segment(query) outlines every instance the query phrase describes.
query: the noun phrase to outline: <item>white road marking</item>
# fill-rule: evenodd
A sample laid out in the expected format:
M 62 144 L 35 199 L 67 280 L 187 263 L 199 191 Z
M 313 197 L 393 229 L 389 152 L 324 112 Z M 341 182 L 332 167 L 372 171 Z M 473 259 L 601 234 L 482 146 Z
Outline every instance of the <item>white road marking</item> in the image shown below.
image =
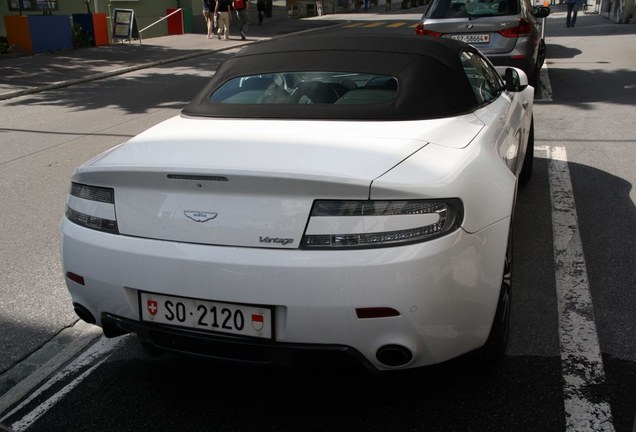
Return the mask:
M 552 219 L 557 296 L 559 313 L 559 333 L 561 348 L 561 360 L 564 383 L 564 400 L 566 420 L 566 432 L 614 432 L 611 409 L 609 403 L 598 396 L 594 389 L 605 384 L 605 375 L 599 342 L 594 319 L 594 314 L 578 222 L 565 147 L 538 147 L 537 150 L 543 150 L 547 152 L 549 163 L 548 171 L 552 206 Z
M 125 341 L 126 338 L 122 337 L 114 339 L 108 339 L 102 336 L 101 339 L 70 363 L 21 403 L 6 415 L 1 421 L 5 420 L 21 410 L 51 387 L 65 378 L 70 375 L 75 374 L 88 367 L 87 369 L 65 386 L 20 419 L 10 425 L 13 432 L 23 432 L 57 403 L 61 399 L 78 385 L 109 357 L 116 348 Z
M 79 320 L 71 327 L 65 328 L 49 341 L 25 359 L 0 375 L 0 384 L 4 379 L 5 384 L 11 380 L 18 383 L 0 397 L 0 413 L 3 413 L 23 399 L 44 382 L 54 373 L 72 360 L 80 353 L 99 338 L 102 333 L 101 328 Z M 49 353 L 56 353 L 43 364 L 39 359 L 47 358 Z M 29 370 L 35 368 L 32 372 L 25 377 L 23 370 Z

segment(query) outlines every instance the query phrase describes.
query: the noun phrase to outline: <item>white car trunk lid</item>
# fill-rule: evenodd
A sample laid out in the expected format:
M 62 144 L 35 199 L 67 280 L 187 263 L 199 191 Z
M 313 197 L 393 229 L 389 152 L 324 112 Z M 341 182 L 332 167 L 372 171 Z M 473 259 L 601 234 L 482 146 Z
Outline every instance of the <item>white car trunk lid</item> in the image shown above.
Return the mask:
M 427 144 L 417 136 L 425 122 L 388 122 L 380 124 L 367 122 L 253 121 L 194 119 L 177 117 L 159 125 L 79 168 L 73 181 L 99 186 L 113 187 L 115 191 L 115 211 L 120 234 L 172 241 L 233 246 L 298 248 L 314 199 L 368 199 L 370 183 Z M 454 134 L 454 138 L 467 144 L 479 130 L 478 121 L 464 121 L 464 132 Z M 434 120 L 429 126 L 432 136 L 439 127 Z

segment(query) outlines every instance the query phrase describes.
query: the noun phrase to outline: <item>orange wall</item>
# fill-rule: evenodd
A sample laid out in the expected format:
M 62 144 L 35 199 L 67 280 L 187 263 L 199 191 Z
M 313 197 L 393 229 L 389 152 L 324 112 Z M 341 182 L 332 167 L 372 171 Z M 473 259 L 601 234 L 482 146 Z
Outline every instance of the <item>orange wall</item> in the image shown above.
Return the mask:
M 32 40 L 29 27 L 28 18 L 27 16 L 5 16 L 4 21 L 7 32 L 8 44 L 11 45 L 15 45 L 28 52 L 33 52 L 32 44 Z

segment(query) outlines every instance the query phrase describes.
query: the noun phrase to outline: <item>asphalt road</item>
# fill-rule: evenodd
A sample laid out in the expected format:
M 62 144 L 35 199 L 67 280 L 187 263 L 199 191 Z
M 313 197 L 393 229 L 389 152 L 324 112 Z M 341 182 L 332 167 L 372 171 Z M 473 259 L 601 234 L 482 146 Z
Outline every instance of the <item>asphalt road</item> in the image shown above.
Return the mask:
M 559 266 L 554 253 L 553 209 L 550 188 L 553 149 L 565 149 L 568 162 L 599 341 L 605 382 L 589 388 L 588 400 L 610 403 L 614 431 L 632 432 L 636 407 L 636 339 L 633 333 L 636 305 L 634 286 L 636 264 L 635 151 L 633 112 L 636 99 L 635 28 L 595 20 L 583 35 L 586 16 L 579 17 L 580 29 L 566 29 L 558 14 L 548 21 L 548 69 L 553 99 L 536 103 L 535 113 L 537 150 L 533 181 L 520 192 L 515 223 L 512 342 L 502 363 L 488 369 L 464 359 L 421 370 L 370 378 L 345 364 L 311 365 L 291 370 L 239 368 L 169 355 L 154 358 L 143 352 L 133 336 L 98 343 L 39 387 L 20 409 L 0 418 L 18 430 L 41 431 L 254 430 L 475 431 L 566 431 L 569 414 L 561 358 L 559 305 L 556 294 Z M 135 72 L 119 77 L 9 100 L 0 105 L 1 130 L 0 163 L 1 218 L 4 227 L 0 255 L 3 265 L 0 304 L 0 342 L 4 348 L 0 363 L 5 368 L 19 360 L 11 344 L 38 346 L 75 321 L 60 271 L 56 229 L 64 208 L 70 173 L 76 165 L 174 114 L 202 87 L 224 53 Z M 352 28 L 324 31 L 356 31 Z
M 0 107 L 2 115 L 0 166 L 0 190 L 3 201 L 0 212 L 4 227 L 3 239 L 0 251 L 3 263 L 0 325 L 4 328 L 0 335 L 0 343 L 4 348 L 0 360 L 0 370 L 5 370 L 27 353 L 38 347 L 76 320 L 66 292 L 59 262 L 57 228 L 64 210 L 70 175 L 75 166 L 101 152 L 128 139 L 147 128 L 175 114 L 207 80 L 223 53 L 200 61 L 196 66 L 174 65 L 122 76 L 116 79 L 99 81 L 92 84 L 55 90 L 4 101 Z

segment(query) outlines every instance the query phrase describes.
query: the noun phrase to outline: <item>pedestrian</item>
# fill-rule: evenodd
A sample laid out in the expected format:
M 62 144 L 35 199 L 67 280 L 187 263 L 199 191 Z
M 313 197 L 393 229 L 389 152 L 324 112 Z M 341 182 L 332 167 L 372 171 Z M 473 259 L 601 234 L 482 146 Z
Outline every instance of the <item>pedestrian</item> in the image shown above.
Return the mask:
M 265 0 L 257 0 L 257 7 L 259 24 L 261 26 L 265 16 L 266 6 Z
M 217 34 L 219 39 L 229 40 L 229 36 L 231 20 L 231 0 L 217 0 L 215 10 L 215 14 L 218 14 L 218 29 Z
M 236 12 L 238 23 L 239 21 L 239 30 L 242 40 L 246 40 L 246 33 L 249 26 L 249 19 L 248 14 L 249 0 L 233 0 L 233 6 Z
M 387 11 L 391 11 L 391 0 L 386 0 L 385 5 L 385 10 Z
M 211 5 L 211 0 L 203 0 L 203 15 L 205 19 L 207 28 L 207 38 L 210 39 L 213 33 L 213 17 L 214 9 Z
M 581 0 L 565 0 L 567 7 L 566 27 L 574 27 L 576 23 L 577 15 Z

